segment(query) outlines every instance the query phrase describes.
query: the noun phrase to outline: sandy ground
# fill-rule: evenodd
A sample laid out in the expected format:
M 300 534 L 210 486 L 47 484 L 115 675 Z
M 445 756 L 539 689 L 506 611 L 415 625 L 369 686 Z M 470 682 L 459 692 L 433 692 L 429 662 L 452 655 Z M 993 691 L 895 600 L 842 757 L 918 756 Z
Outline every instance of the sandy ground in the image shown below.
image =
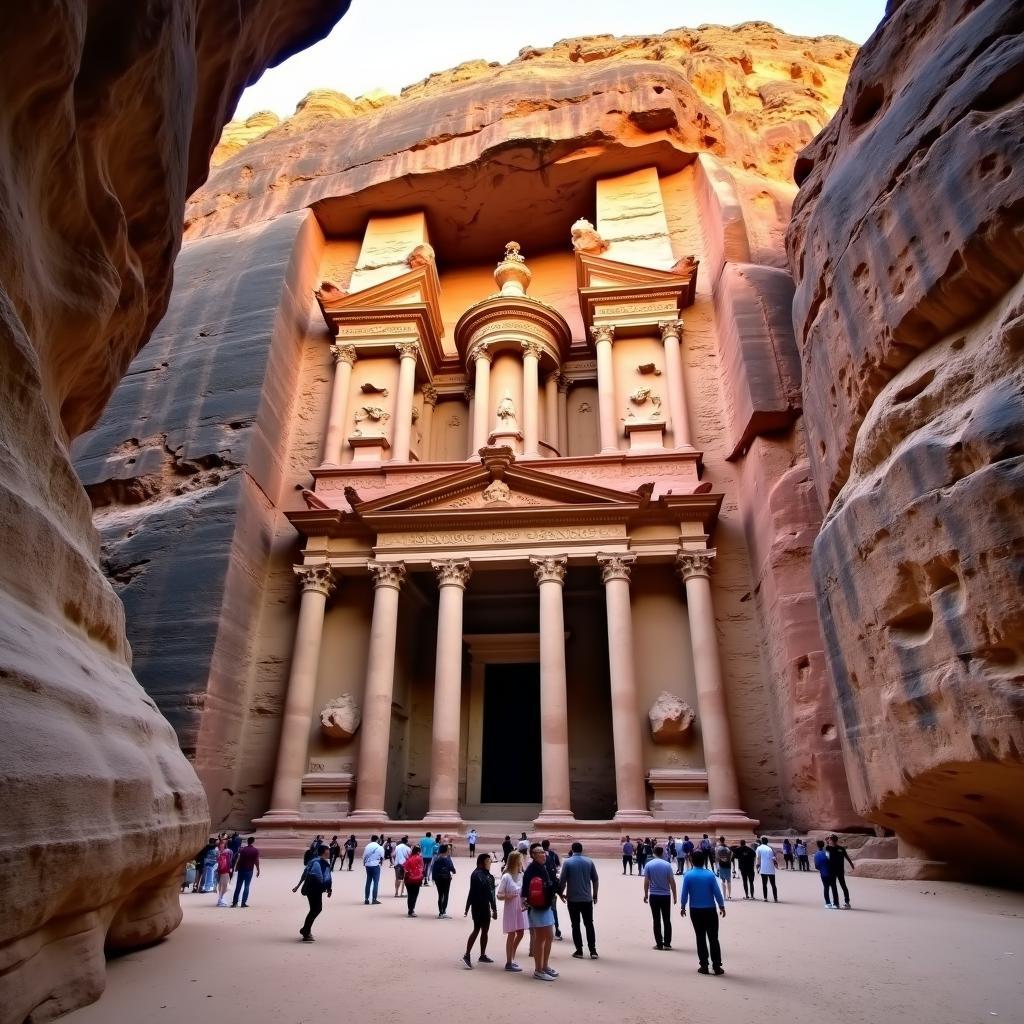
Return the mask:
M 363 906 L 361 869 L 336 875 L 334 894 L 314 928 L 316 943 L 302 944 L 297 933 L 305 912 L 305 899 L 290 891 L 302 867 L 295 862 L 271 861 L 254 882 L 250 909 L 217 909 L 214 895 L 185 895 L 183 925 L 163 944 L 110 962 L 106 993 L 97 1004 L 71 1015 L 75 1024 L 137 1022 L 248 1024 L 368 1020 L 519 1024 L 537 1014 L 564 1024 L 648 1024 L 652 1020 L 712 1024 L 757 1021 L 897 1022 L 901 1024 L 1022 1024 L 1024 1015 L 1024 895 L 955 884 L 850 879 L 854 911 L 824 911 L 816 874 L 779 873 L 780 904 L 732 900 L 721 930 L 726 976 L 698 976 L 691 926 L 674 911 L 674 950 L 654 952 L 649 913 L 638 878 L 622 877 L 620 864 L 598 861 L 602 882 L 595 919 L 600 960 L 574 961 L 564 906 L 561 912 L 567 940 L 554 945 L 551 963 L 562 975 L 552 984 L 533 980 L 523 946 L 519 958 L 524 974 L 506 974 L 499 913 L 489 950 L 498 963 L 466 971 L 459 961 L 469 929 L 462 915 L 471 865 L 461 857 L 452 889 L 452 920 L 437 920 L 435 889 L 422 890 L 417 919 L 408 919 L 386 871 L 381 906 Z

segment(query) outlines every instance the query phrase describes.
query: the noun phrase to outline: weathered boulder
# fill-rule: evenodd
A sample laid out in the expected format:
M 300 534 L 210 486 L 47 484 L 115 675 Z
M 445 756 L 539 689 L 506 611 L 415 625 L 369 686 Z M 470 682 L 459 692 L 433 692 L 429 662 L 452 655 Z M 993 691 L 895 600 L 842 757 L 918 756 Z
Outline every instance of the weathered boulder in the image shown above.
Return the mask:
M 684 741 L 692 735 L 692 728 L 695 718 L 695 713 L 691 706 L 679 696 L 663 691 L 653 703 L 648 712 L 652 738 L 659 744 L 676 744 Z
M 333 699 L 322 709 L 320 715 L 321 727 L 324 734 L 335 740 L 347 741 L 353 738 L 361 722 L 361 709 L 351 694 L 345 693 Z
M 1019 836 L 1024 828 L 1024 702 L 1024 281 L 1024 7 L 995 0 L 908 0 L 890 3 L 886 19 L 856 59 L 840 114 L 797 161 L 800 189 L 787 242 L 798 286 L 794 306 L 812 470 L 827 515 L 813 554 L 815 582 L 851 785 L 857 808 L 930 856 L 978 869 L 976 850 L 1020 862 Z
M 100 570 L 89 502 L 68 459 L 68 442 L 95 421 L 125 369 L 166 309 L 186 195 L 205 177 L 210 153 L 243 86 L 266 67 L 325 33 L 348 3 L 301 0 L 284 8 L 264 0 L 233 8 L 203 0 L 157 5 L 73 2 L 41 12 L 33 5 L 9 6 L 0 38 L 0 457 L 0 707 L 0 1022 L 44 1020 L 96 998 L 104 985 L 104 948 L 125 949 L 162 938 L 181 920 L 177 894 L 181 866 L 201 844 L 208 823 L 205 797 L 167 722 L 132 676 L 122 606 Z

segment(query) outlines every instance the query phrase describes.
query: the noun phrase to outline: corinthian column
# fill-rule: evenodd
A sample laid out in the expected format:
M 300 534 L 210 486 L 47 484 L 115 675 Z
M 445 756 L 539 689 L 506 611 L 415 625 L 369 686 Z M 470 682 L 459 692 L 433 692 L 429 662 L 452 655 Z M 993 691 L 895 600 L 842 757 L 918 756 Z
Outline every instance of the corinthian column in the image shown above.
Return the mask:
M 607 325 L 591 327 L 591 333 L 595 343 L 597 363 L 599 414 L 601 453 L 619 452 L 618 431 L 615 412 L 615 388 L 612 343 L 614 327 Z
M 711 817 L 735 816 L 746 817 L 740 807 L 739 791 L 728 721 L 725 693 L 716 634 L 710 583 L 710 571 L 715 550 L 691 552 L 681 552 L 677 558 L 677 566 L 685 588 L 694 664 L 699 720 L 707 769 Z
M 665 369 L 672 429 L 675 449 L 692 449 L 684 382 L 681 348 L 682 320 L 660 322 L 659 327 L 661 331 L 665 355 Z
M 332 569 L 326 565 L 293 568 L 302 590 L 292 661 L 288 681 L 269 815 L 293 815 L 298 813 L 302 778 L 305 771 L 327 597 L 333 592 L 335 586 Z
M 524 416 L 523 433 L 525 458 L 537 458 L 539 454 L 539 375 L 538 370 L 541 348 L 537 342 L 522 342 L 523 354 L 523 404 Z
M 635 553 L 597 555 L 606 594 L 611 701 L 617 801 L 616 819 L 649 816 L 646 800 L 642 739 L 635 680 L 630 594 L 630 576 Z
M 395 402 L 395 421 L 392 442 L 392 461 L 401 462 L 409 462 L 412 422 L 412 414 L 415 386 L 415 371 L 418 352 L 418 344 L 414 342 L 396 344 L 400 359 L 399 376 Z
M 438 397 L 436 389 L 431 385 L 427 384 L 422 388 L 423 403 L 420 420 L 420 430 L 422 442 L 420 462 L 429 462 L 431 453 L 432 421 Z
M 353 365 L 357 358 L 355 346 L 350 345 L 334 345 L 330 346 L 335 363 L 335 374 L 332 389 L 323 453 L 323 463 L 340 464 L 345 438 L 348 404 Z
M 475 367 L 474 404 L 472 422 L 472 448 L 470 458 L 476 458 L 480 449 L 486 446 L 489 432 L 490 389 L 489 378 L 492 357 L 484 345 L 478 345 L 473 352 L 473 360 Z
M 540 638 L 540 677 L 542 784 L 542 809 L 537 822 L 571 819 L 568 723 L 563 594 L 567 557 L 563 556 L 531 557 L 539 590 Z
M 438 579 L 439 599 L 429 802 L 427 818 L 457 825 L 460 820 L 458 802 L 463 647 L 463 596 L 472 571 L 468 561 L 447 560 L 431 563 Z
M 363 717 L 360 737 L 355 807 L 352 817 L 375 819 L 387 817 L 384 807 L 394 682 L 395 651 L 398 617 L 399 592 L 406 575 L 404 564 L 370 561 L 367 566 L 374 579 L 374 603 L 370 629 L 369 651 L 363 705 Z

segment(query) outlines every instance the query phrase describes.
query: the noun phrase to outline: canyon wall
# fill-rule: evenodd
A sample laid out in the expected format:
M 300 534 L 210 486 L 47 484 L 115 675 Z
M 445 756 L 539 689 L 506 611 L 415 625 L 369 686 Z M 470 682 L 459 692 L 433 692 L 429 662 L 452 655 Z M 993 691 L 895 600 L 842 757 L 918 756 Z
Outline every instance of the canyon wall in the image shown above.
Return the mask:
M 892 0 L 885 20 L 856 59 L 840 113 L 797 161 L 798 194 L 787 244 L 798 285 L 794 307 L 814 483 L 827 514 L 813 553 L 814 575 L 852 791 L 858 809 L 928 856 L 978 870 L 977 851 L 1018 863 L 1024 819 L 1024 698 L 1024 141 L 1024 7 L 995 0 Z
M 44 1020 L 97 998 L 104 985 L 104 949 L 122 950 L 161 939 L 181 920 L 177 894 L 183 862 L 203 843 L 208 820 L 205 796 L 168 723 L 133 676 L 122 607 L 100 568 L 90 503 L 69 460 L 68 443 L 95 422 L 123 373 L 166 310 L 186 195 L 202 181 L 217 137 L 244 86 L 266 67 L 323 35 L 348 6 L 345 2 L 251 3 L 233 12 L 205 0 L 162 5 L 156 10 L 125 3 L 91 4 L 79 0 L 41 15 L 37 7 L 16 4 L 5 11 L 0 58 L 0 515 L 5 548 L 0 564 L 0 758 L 0 1021 Z

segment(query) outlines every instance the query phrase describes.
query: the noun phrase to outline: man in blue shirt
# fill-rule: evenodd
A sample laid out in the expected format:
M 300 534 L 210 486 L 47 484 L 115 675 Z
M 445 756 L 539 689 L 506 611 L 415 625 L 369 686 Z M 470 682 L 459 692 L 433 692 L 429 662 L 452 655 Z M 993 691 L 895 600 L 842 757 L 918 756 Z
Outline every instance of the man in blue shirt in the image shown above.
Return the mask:
M 670 950 L 672 937 L 671 914 L 671 905 L 675 902 L 677 893 L 673 870 L 671 864 L 663 858 L 664 848 L 657 845 L 654 849 L 654 858 L 646 863 L 643 870 L 644 884 L 644 902 L 649 904 L 652 915 L 656 950 Z
M 698 973 L 708 975 L 709 945 L 711 962 L 715 976 L 724 974 L 718 934 L 719 925 L 715 910 L 717 903 L 718 912 L 723 919 L 726 915 L 722 893 L 713 871 L 705 869 L 705 857 L 702 851 L 696 849 L 692 855 L 693 869 L 684 876 L 680 897 L 681 916 L 686 916 L 686 905 L 689 900 L 691 923 L 695 932 L 699 963 Z
M 424 872 L 423 887 L 429 886 L 431 867 L 436 847 L 436 843 L 431 832 L 427 831 L 419 843 L 420 848 L 420 852 L 424 862 Z

